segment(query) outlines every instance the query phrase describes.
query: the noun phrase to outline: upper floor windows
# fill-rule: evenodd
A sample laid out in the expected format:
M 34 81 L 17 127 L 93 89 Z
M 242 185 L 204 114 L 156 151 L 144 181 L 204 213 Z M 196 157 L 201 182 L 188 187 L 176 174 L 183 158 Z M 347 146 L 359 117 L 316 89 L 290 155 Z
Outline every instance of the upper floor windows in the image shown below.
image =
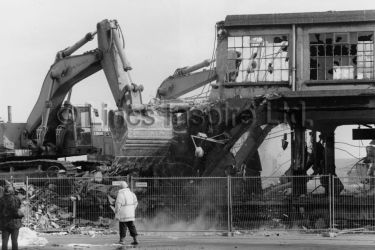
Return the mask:
M 330 33 L 315 33 L 309 34 L 310 67 L 310 80 L 326 80 L 365 79 L 374 79 L 374 52 L 373 48 L 374 42 L 374 32 L 342 32 L 336 33 L 332 32 Z
M 279 35 L 244 36 L 228 37 L 228 67 L 226 79 L 229 82 L 268 82 L 289 81 L 289 59 L 288 48 L 289 46 L 288 35 Z

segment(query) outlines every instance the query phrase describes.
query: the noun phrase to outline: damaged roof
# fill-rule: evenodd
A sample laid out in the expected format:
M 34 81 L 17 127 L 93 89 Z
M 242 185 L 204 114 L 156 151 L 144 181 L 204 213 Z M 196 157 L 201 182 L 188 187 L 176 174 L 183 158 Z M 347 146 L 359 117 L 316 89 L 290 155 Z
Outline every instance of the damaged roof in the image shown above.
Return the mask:
M 242 26 L 281 25 L 304 24 L 334 23 L 353 22 L 368 22 L 375 21 L 375 10 L 358 10 L 354 11 L 338 11 L 316 12 L 294 13 L 286 13 L 264 14 L 236 15 L 228 15 L 225 20 L 224 26 L 228 27 L 233 26 Z

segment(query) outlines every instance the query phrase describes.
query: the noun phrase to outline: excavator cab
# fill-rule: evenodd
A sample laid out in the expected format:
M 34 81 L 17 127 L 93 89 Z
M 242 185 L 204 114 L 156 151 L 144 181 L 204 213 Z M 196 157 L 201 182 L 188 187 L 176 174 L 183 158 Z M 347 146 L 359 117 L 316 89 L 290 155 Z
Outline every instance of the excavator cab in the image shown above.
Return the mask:
M 91 153 L 95 152 L 95 148 L 93 146 L 93 133 L 94 129 L 93 114 L 92 116 L 93 110 L 91 105 L 78 106 L 74 106 L 69 103 L 65 103 L 60 109 L 57 114 L 57 118 L 60 124 L 57 128 L 55 132 L 56 136 L 56 150 L 59 155 L 79 155 Z
M 93 125 L 91 117 L 91 106 L 82 106 L 84 107 L 79 107 L 77 108 L 78 112 L 78 114 L 76 122 L 76 130 L 77 136 L 76 145 L 82 147 L 87 146 L 91 146 L 92 144 Z

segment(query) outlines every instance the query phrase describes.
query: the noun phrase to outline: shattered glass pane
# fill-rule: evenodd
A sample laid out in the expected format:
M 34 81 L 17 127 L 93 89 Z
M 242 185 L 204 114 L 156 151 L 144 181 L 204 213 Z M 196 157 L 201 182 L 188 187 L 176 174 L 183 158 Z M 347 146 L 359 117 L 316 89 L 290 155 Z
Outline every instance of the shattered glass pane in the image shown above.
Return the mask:
M 326 45 L 326 56 L 332 56 L 333 54 L 333 46 L 331 45 Z
M 324 44 L 324 42 L 325 34 L 323 33 L 314 33 L 316 34 L 312 34 L 308 35 L 310 36 L 310 44 Z
M 334 48 L 334 55 L 341 55 L 341 45 L 335 45 Z
M 332 80 L 333 78 L 333 58 L 331 57 L 327 57 L 326 60 L 326 76 L 327 80 Z
M 351 65 L 356 66 L 357 64 L 357 56 L 352 56 L 351 59 Z
M 334 57 L 334 61 L 333 62 L 334 66 L 340 66 L 341 64 L 341 58 L 339 57 Z
M 344 56 L 349 55 L 349 45 L 344 44 L 343 46 L 342 44 L 342 55 Z
M 281 37 L 283 36 L 274 36 L 273 38 L 273 42 L 276 46 L 277 45 L 284 42 L 283 38 Z
M 359 32 L 358 35 L 358 41 L 373 41 L 373 32 Z
M 374 75 L 374 45 L 373 36 L 374 32 L 370 31 L 364 32 L 349 32 L 327 33 L 323 33 L 309 34 L 310 42 L 310 55 L 310 80 L 330 80 L 359 79 L 371 79 Z
M 319 45 L 318 48 L 318 56 L 325 56 L 325 49 L 324 45 Z
M 348 33 L 335 33 L 335 43 L 348 43 Z
M 333 33 L 326 33 L 325 42 L 327 44 L 332 44 L 333 42 Z
M 234 37 L 234 41 L 228 41 L 228 48 L 233 48 L 230 46 L 234 46 L 236 52 L 240 52 L 241 54 L 242 63 L 238 65 L 240 72 L 235 81 L 248 81 L 252 82 L 265 81 L 281 81 L 282 77 L 282 71 L 283 69 L 288 76 L 283 78 L 289 78 L 288 38 L 288 35 L 268 35 L 266 36 L 252 36 Z M 228 54 L 228 60 L 233 62 L 227 65 L 232 65 L 231 69 L 235 68 L 236 61 L 233 52 Z M 228 76 L 233 78 L 233 74 L 229 72 Z
M 351 44 L 350 47 L 350 55 L 357 55 L 357 44 Z

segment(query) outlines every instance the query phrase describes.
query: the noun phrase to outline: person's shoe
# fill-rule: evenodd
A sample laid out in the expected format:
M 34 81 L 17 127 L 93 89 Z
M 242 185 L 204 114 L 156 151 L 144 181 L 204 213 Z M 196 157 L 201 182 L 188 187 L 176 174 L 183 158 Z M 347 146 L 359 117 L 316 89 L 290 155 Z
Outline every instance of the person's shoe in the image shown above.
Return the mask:
M 131 245 L 138 245 L 139 244 L 136 237 L 137 236 L 133 237 L 133 243 L 132 241 Z
M 139 244 L 138 241 L 136 241 L 136 240 L 132 242 L 131 245 L 138 245 Z
M 119 244 L 125 244 L 125 239 L 120 239 Z

